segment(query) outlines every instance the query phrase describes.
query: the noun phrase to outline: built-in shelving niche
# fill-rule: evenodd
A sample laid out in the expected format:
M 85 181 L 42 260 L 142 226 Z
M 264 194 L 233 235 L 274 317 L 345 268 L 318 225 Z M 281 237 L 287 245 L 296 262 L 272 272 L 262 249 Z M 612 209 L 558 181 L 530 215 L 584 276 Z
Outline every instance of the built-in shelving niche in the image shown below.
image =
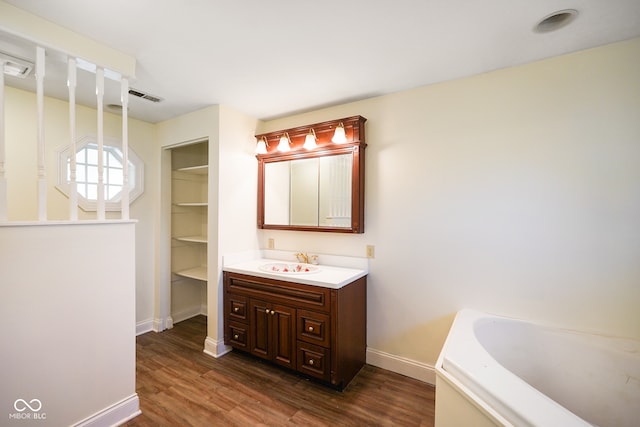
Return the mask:
M 171 167 L 172 171 L 171 190 L 171 316 L 175 323 L 198 314 L 206 314 L 207 294 L 207 256 L 208 234 L 207 226 L 208 210 L 208 140 L 172 148 L 171 151 Z

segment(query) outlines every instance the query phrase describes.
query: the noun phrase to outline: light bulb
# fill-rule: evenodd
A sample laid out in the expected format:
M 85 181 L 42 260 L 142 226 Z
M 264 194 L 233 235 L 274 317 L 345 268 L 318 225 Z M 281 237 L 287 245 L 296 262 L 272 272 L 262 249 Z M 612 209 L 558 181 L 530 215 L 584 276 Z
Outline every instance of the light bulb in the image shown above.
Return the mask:
M 317 147 L 315 131 L 312 129 L 310 129 L 309 133 L 306 135 L 305 140 L 303 147 L 304 148 L 308 150 L 311 150 Z
M 290 140 L 288 134 L 285 132 L 286 133 L 281 136 L 279 143 L 277 147 L 277 150 L 281 152 L 285 152 L 290 151 Z
M 342 122 L 341 121 L 337 127 L 336 127 L 332 140 L 333 143 L 341 144 L 347 142 L 344 126 Z
M 266 154 L 267 152 L 267 146 L 266 141 L 264 137 L 262 137 L 258 142 L 256 148 L 256 153 L 259 154 Z

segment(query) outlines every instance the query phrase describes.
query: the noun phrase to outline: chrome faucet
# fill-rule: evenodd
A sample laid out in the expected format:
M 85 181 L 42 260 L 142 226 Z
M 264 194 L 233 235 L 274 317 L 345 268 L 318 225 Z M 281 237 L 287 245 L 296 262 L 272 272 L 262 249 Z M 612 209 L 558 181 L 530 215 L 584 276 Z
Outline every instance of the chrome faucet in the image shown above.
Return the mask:
M 307 254 L 305 253 L 299 252 L 301 253 L 296 253 L 295 255 L 299 262 L 309 264 L 309 258 Z

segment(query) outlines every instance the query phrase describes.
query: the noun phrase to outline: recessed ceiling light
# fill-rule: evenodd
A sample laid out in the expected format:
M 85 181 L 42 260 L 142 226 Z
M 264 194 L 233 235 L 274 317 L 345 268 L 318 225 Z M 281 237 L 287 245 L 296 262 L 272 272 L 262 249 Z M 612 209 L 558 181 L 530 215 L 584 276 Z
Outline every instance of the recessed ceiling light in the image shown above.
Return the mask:
M 534 31 L 540 33 L 544 33 L 554 31 L 563 27 L 567 25 L 575 19 L 578 15 L 578 11 L 574 9 L 567 9 L 563 10 L 557 11 L 547 16 L 538 22 L 534 27 Z

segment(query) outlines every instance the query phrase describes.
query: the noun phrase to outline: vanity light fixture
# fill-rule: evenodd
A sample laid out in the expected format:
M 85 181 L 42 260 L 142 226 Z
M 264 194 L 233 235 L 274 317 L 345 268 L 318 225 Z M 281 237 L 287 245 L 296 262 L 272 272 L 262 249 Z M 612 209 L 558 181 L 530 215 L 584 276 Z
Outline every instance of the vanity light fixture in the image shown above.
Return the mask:
M 305 138 L 305 142 L 303 146 L 303 148 L 308 149 L 306 150 L 311 150 L 317 147 L 317 143 L 316 142 L 317 138 L 315 132 L 313 128 L 311 128 Z
M 296 157 L 312 154 L 318 152 L 321 157 L 326 150 L 350 150 L 352 146 L 359 147 L 364 139 L 364 122 L 360 116 L 352 116 L 285 129 L 268 132 L 255 135 L 255 153 L 257 157 L 270 157 L 279 156 L 282 152 L 288 156 L 292 155 Z
M 257 143 L 256 150 L 256 154 L 266 154 L 267 152 L 268 143 L 267 142 L 266 137 L 262 136 L 258 142 Z
M 331 140 L 334 143 L 338 144 L 342 144 L 347 142 L 344 126 L 342 122 L 340 122 L 336 128 L 333 136 Z
M 277 150 L 281 152 L 286 152 L 290 151 L 290 143 L 291 143 L 288 132 L 285 132 L 280 138 L 280 140 L 278 146 L 277 145 Z

